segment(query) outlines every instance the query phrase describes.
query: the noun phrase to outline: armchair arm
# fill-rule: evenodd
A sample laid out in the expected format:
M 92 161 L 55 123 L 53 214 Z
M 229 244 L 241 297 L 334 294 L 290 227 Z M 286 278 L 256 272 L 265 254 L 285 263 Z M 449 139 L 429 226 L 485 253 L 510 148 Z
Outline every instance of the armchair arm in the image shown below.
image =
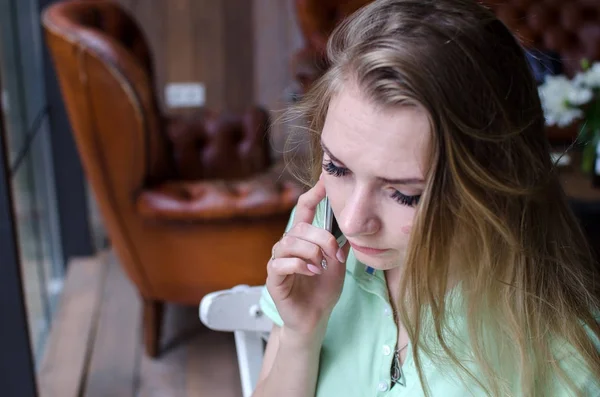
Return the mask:
M 136 208 L 139 214 L 146 219 L 160 221 L 176 221 L 197 222 L 234 219 L 265 217 L 284 214 L 292 209 L 302 191 L 298 184 L 289 180 L 279 180 L 280 174 L 272 170 L 280 168 L 276 167 L 268 172 L 250 179 L 230 181 L 223 180 L 203 181 L 171 181 L 143 191 L 136 200 Z

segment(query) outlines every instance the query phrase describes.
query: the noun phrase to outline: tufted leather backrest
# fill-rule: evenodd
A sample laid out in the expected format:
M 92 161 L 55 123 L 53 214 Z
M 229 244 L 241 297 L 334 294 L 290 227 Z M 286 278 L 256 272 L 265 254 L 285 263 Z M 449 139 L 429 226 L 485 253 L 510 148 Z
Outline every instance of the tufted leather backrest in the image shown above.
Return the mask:
M 482 0 L 483 4 L 489 6 L 496 14 L 519 38 L 524 47 L 552 51 L 559 54 L 563 63 L 565 74 L 572 75 L 580 69 L 580 62 L 583 57 L 593 60 L 600 60 L 600 1 L 592 0 Z
M 176 173 L 178 178 L 185 180 L 208 179 L 240 179 L 250 177 L 267 169 L 271 164 L 270 153 L 268 143 L 269 118 L 267 112 L 258 107 L 253 107 L 240 114 L 235 114 L 228 112 L 219 113 L 206 111 L 201 115 L 199 122 L 184 119 L 172 122 L 168 129 L 168 134 L 172 142 Z
M 478 0 L 483 4 L 489 7 L 519 38 L 524 47 L 540 50 L 548 50 L 558 53 L 563 61 L 565 72 L 570 76 L 580 68 L 580 61 L 584 56 L 591 60 L 600 60 L 600 0 Z M 320 52 L 324 51 L 329 35 L 337 23 L 362 6 L 371 2 L 370 0 L 295 0 L 296 11 L 300 27 L 308 46 Z

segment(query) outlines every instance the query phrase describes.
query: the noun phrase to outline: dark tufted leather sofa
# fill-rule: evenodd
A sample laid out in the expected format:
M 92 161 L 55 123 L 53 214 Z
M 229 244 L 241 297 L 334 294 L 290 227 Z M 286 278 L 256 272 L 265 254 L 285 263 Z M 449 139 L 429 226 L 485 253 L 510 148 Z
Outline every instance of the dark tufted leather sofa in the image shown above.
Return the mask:
M 194 117 L 182 118 L 167 117 L 161 113 L 156 99 L 151 54 L 139 27 L 117 4 L 104 0 L 81 0 L 55 3 L 44 10 L 42 18 L 46 40 L 52 56 L 80 156 L 88 179 L 96 197 L 114 249 L 126 273 L 135 285 L 144 301 L 144 328 L 147 354 L 157 355 L 163 301 L 197 305 L 206 293 L 242 284 L 260 285 L 264 283 L 271 248 L 284 229 L 291 210 L 301 192 L 299 187 L 283 175 L 281 164 L 273 163 L 269 148 L 269 117 L 263 109 L 253 108 L 239 114 L 204 111 Z
M 493 10 L 496 14 L 519 39 L 525 48 L 556 52 L 560 56 L 565 73 L 571 76 L 579 69 L 580 60 L 585 57 L 591 60 L 600 60 L 600 0 L 478 0 Z M 295 54 L 291 62 L 292 72 L 304 93 L 327 67 L 324 56 L 327 39 L 334 28 L 341 20 L 362 6 L 368 4 L 372 0 L 294 0 L 298 22 L 305 41 L 305 46 Z M 575 128 L 567 129 L 549 128 L 547 132 L 550 140 L 556 142 L 572 139 L 576 133 Z
M 583 57 L 593 60 L 600 60 L 600 1 L 594 0 L 505 0 L 501 1 L 485 0 L 482 2 L 489 6 L 496 14 L 517 36 L 526 48 L 532 48 L 550 50 L 560 54 L 565 73 L 571 76 L 580 69 L 580 62 Z

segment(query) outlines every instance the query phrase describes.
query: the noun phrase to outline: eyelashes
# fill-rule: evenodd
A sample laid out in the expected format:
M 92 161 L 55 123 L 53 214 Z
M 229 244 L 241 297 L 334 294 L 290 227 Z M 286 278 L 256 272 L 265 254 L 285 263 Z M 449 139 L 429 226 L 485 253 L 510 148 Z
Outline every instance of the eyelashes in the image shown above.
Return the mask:
M 392 199 L 403 205 L 412 207 L 416 206 L 419 202 L 421 195 L 405 195 L 395 189 L 391 196 Z M 322 167 L 324 171 L 333 176 L 337 177 L 341 177 L 346 176 L 349 172 L 348 168 L 339 167 L 335 165 L 330 160 L 323 163 Z
M 413 207 L 417 205 L 418 204 L 421 197 L 421 195 L 415 195 L 411 196 L 405 195 L 400 192 L 396 190 L 394 192 L 391 197 L 397 201 L 401 204 Z
M 336 177 L 339 177 L 347 175 L 348 171 L 348 169 L 340 167 L 335 166 L 331 161 L 327 161 L 324 165 L 323 163 L 323 169 L 328 173 Z

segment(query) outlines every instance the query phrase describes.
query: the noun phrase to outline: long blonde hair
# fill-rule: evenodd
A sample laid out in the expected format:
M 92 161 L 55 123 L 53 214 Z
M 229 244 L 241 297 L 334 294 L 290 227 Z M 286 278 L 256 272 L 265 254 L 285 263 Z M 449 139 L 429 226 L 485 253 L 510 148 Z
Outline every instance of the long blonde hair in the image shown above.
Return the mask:
M 522 48 L 505 26 L 489 10 L 471 0 L 378 0 L 364 7 L 337 27 L 328 44 L 329 69 L 293 111 L 301 114 L 310 140 L 310 176 L 314 182 L 321 171 L 322 154 L 319 139 L 331 97 L 348 81 L 356 82 L 364 95 L 380 107 L 395 107 L 410 103 L 424 107 L 430 116 L 434 157 L 424 194 L 420 202 L 408 249 L 398 311 L 413 343 L 413 352 L 419 376 L 424 385 L 422 353 L 439 362 L 450 362 L 462 379 L 472 379 L 490 395 L 550 396 L 556 379 L 562 382 L 576 394 L 582 393 L 559 364 L 566 345 L 581 358 L 581 367 L 600 380 L 600 357 L 592 339 L 600 337 L 600 328 L 594 315 L 599 306 L 598 269 L 585 237 L 568 205 L 549 155 L 549 146 L 544 133 L 544 119 L 536 87 Z M 448 293 L 451 289 L 450 276 L 460 284 L 468 342 L 468 360 L 475 364 L 475 371 L 453 345 Z

